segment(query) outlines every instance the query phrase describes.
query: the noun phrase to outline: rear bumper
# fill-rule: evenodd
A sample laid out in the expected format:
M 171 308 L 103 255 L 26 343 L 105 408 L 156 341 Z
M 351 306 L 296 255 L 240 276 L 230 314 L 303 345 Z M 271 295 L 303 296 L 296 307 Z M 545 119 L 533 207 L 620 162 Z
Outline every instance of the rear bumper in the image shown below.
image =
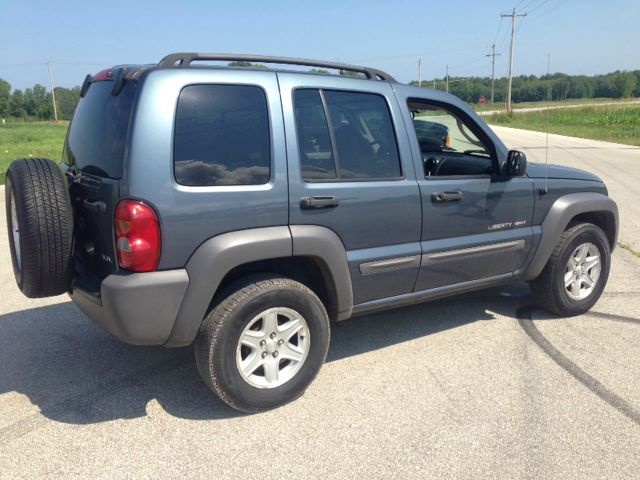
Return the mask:
M 109 275 L 101 282 L 80 271 L 75 275 L 69 295 L 80 310 L 110 333 L 126 343 L 137 345 L 163 345 L 167 342 L 177 317 L 178 312 L 189 283 L 189 278 L 186 269 L 173 270 L 144 273 L 121 273 Z

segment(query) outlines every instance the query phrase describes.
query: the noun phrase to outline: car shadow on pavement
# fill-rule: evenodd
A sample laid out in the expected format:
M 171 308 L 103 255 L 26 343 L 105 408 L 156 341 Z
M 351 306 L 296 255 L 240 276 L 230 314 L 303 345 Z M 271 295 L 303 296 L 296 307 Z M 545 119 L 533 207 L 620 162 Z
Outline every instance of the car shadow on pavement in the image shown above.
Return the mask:
M 191 348 L 136 347 L 123 344 L 89 320 L 70 302 L 0 315 L 0 396 L 13 392 L 25 395 L 40 411 L 27 418 L 8 419 L 5 412 L 0 417 L 0 444 L 3 437 L 17 435 L 37 417 L 73 424 L 90 424 L 119 419 L 131 419 L 155 415 L 159 408 L 179 418 L 196 419 L 223 419 L 241 415 L 225 405 L 207 388 L 197 372 Z M 488 309 L 512 317 L 516 309 L 528 301 L 526 287 L 514 285 L 458 297 L 454 302 L 447 299 L 360 317 L 333 325 L 331 344 L 327 362 L 372 351 L 474 322 L 494 318 Z

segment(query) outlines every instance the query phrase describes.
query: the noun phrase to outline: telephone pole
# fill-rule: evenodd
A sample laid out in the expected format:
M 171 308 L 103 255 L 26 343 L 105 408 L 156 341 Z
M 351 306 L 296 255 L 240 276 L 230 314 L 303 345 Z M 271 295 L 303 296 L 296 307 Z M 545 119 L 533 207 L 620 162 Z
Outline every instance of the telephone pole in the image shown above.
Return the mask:
M 419 80 L 418 82 L 418 86 L 422 87 L 422 71 L 421 56 L 418 60 L 418 76 Z
M 446 91 L 448 94 L 449 90 L 449 68 L 447 64 L 446 69 Z
M 509 72 L 508 82 L 507 99 L 507 110 L 510 114 L 512 110 L 511 104 L 512 88 L 512 81 L 513 65 L 514 55 L 515 33 L 515 24 L 517 17 L 526 17 L 527 13 L 521 14 L 517 14 L 515 8 L 514 8 L 510 14 L 501 14 L 501 17 L 510 17 L 512 22 L 511 39 L 510 53 Z
M 54 118 L 56 122 L 58 121 L 57 110 L 55 98 L 54 85 L 53 81 L 52 66 L 50 61 L 49 60 L 47 64 L 48 66 L 48 70 L 50 83 L 52 98 L 53 106 Z
M 496 54 L 495 49 L 495 44 L 496 43 L 492 44 L 492 52 L 491 54 L 487 54 L 486 57 L 492 57 L 492 73 L 491 94 L 491 103 L 493 106 L 494 102 L 495 80 L 495 58 L 496 56 L 500 56 L 502 54 Z

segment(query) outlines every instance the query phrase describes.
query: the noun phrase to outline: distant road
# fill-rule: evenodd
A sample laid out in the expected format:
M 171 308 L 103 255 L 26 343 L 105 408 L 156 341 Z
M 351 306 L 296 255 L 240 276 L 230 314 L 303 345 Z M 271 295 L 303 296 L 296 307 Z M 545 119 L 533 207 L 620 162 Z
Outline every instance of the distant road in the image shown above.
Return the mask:
M 514 108 L 514 111 L 518 113 L 532 112 L 556 109 L 582 108 L 587 107 L 596 107 L 614 105 L 625 105 L 640 104 L 640 99 L 621 102 L 601 102 L 578 104 L 556 105 L 520 108 Z M 500 110 L 483 111 L 475 112 L 481 116 L 486 116 L 506 112 L 505 108 Z

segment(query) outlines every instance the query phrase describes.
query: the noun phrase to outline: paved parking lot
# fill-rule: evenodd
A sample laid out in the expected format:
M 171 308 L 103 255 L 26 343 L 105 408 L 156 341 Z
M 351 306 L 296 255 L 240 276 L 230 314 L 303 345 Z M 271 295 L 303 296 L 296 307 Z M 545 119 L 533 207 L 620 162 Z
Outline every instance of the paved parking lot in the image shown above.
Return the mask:
M 639 478 L 640 466 L 640 258 L 634 252 L 640 251 L 640 149 L 551 136 L 551 161 L 585 168 L 603 177 L 621 209 L 621 241 L 626 247 L 615 250 L 610 281 L 602 299 L 589 314 L 570 319 L 556 319 L 532 308 L 527 286 L 520 284 L 355 319 L 334 326 L 328 362 L 303 398 L 278 410 L 251 416 L 237 414 L 215 398 L 199 379 L 190 349 L 137 348 L 123 345 L 90 322 L 64 297 L 29 302 L 18 292 L 11 273 L 4 218 L 0 224 L 0 291 L 3 300 L 0 306 L 0 478 L 46 476 L 141 477 L 209 475 L 213 478 L 357 478 L 489 478 Z M 544 135 L 497 127 L 509 146 L 525 149 L 530 161 L 544 160 Z

